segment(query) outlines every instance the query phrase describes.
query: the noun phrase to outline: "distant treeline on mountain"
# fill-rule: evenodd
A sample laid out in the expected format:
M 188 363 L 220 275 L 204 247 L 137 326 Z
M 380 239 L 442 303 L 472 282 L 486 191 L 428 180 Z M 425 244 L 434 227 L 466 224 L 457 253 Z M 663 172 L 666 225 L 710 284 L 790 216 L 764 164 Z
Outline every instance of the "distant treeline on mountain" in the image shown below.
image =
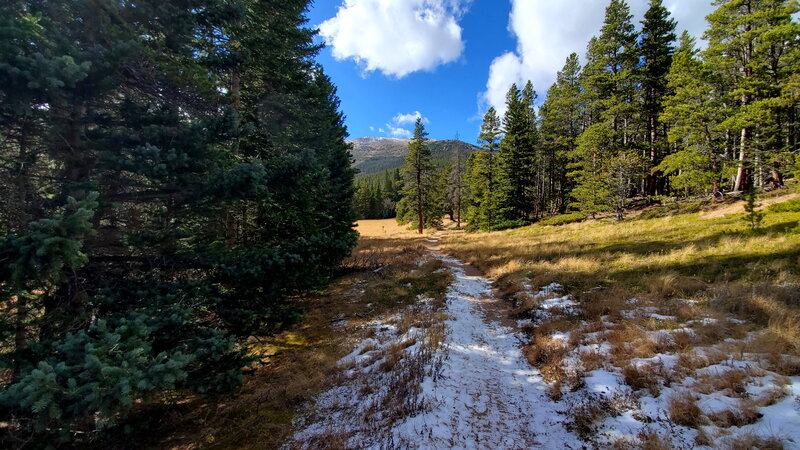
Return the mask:
M 354 167 L 360 171 L 356 179 L 356 193 L 354 199 L 355 210 L 359 219 L 377 219 L 392 218 L 396 216 L 396 206 L 402 196 L 400 192 L 403 186 L 403 179 L 400 168 L 404 165 L 410 139 L 404 139 L 373 137 L 366 137 L 348 141 L 353 144 Z M 457 140 L 430 140 L 426 142 L 431 152 L 432 163 L 443 173 L 449 173 L 457 152 L 461 155 L 462 161 L 466 161 L 470 154 L 481 149 L 479 147 Z M 443 178 L 442 187 L 446 183 Z
M 386 138 L 380 137 L 365 137 L 348 141 L 353 145 L 352 153 L 354 160 L 353 167 L 359 170 L 358 176 L 362 177 L 401 167 L 404 165 L 404 157 L 408 150 L 409 139 Z M 480 150 L 477 146 L 458 140 L 431 140 L 427 142 L 432 154 L 432 159 L 436 165 L 443 166 L 452 160 L 455 150 L 460 149 L 465 158 L 475 151 Z

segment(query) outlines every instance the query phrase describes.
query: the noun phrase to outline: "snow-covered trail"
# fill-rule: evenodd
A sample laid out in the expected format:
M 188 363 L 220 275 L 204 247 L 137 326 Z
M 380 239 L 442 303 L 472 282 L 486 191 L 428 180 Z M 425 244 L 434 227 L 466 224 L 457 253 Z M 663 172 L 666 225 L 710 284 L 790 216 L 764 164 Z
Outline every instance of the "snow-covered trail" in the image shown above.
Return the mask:
M 499 300 L 495 299 L 490 282 L 475 269 L 438 252 L 437 243 L 441 233 L 429 237 L 428 246 L 433 257 L 443 261 L 454 278 L 446 293 L 444 341 L 427 364 L 418 389 L 402 389 L 416 394 L 413 404 L 422 405 L 409 416 L 394 416 L 397 402 L 387 391 L 398 389 L 392 374 L 379 370 L 381 353 L 391 345 L 420 335 L 424 330 L 413 329 L 401 337 L 396 334 L 393 326 L 378 321 L 375 325 L 380 331 L 373 337 L 360 342 L 352 353 L 340 361 L 343 367 L 357 367 L 348 370 L 348 381 L 322 394 L 317 401 L 315 412 L 302 423 L 288 448 L 451 449 L 521 449 L 534 448 L 573 449 L 586 447 L 575 435 L 564 428 L 564 404 L 555 402 L 546 395 L 547 388 L 538 371 L 528 363 L 520 347 L 523 337 L 500 321 L 508 320 Z M 414 344 L 405 352 L 410 359 L 420 344 Z
M 546 385 L 524 357 L 520 348 L 520 337 L 513 330 L 490 318 L 491 303 L 495 302 L 490 283 L 481 276 L 469 274 L 463 263 L 434 252 L 434 256 L 446 263 L 454 275 L 454 280 L 447 293 L 447 312 L 450 318 L 446 323 L 448 334 L 444 347 L 448 355 L 437 380 L 425 379 L 421 396 L 433 407 L 396 425 L 393 430 L 394 440 L 414 448 L 493 448 L 497 449 L 548 448 L 579 448 L 583 446 L 578 437 L 567 431 L 562 424 L 564 417 L 559 407 L 546 394 Z

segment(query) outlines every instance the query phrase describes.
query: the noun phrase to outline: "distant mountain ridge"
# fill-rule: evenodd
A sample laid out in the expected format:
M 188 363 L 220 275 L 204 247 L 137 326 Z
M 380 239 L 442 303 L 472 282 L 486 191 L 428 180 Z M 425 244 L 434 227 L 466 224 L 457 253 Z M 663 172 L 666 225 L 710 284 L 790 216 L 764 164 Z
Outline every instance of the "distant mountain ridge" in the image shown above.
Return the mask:
M 359 176 L 364 176 L 404 166 L 404 159 L 410 139 L 404 139 L 381 137 L 364 137 L 347 141 L 353 144 L 352 154 L 354 159 L 353 167 L 360 170 Z M 444 164 L 452 160 L 456 149 L 460 149 L 465 159 L 474 151 L 479 150 L 477 146 L 458 140 L 437 140 L 431 139 L 427 142 L 432 152 L 433 160 L 438 164 Z

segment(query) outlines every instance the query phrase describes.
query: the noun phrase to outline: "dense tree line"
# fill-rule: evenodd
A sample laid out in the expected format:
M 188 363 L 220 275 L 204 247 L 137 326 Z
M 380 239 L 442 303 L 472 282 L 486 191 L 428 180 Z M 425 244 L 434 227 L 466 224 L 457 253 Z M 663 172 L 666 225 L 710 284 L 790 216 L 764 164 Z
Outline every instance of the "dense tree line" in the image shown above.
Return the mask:
M 354 197 L 354 206 L 358 219 L 384 219 L 396 217 L 397 202 L 401 199 L 401 191 L 403 184 L 403 179 L 399 168 L 392 170 L 387 170 L 377 174 L 356 179 L 356 191 Z
M 581 67 L 576 53 L 569 56 L 536 115 L 536 94 L 530 82 L 520 91 L 516 84 L 508 90 L 505 115 L 501 119 L 493 107 L 485 114 L 479 139 L 483 150 L 470 155 L 466 171 L 465 207 L 470 228 L 486 230 L 516 226 L 570 210 L 593 216 L 611 211 L 620 221 L 633 198 L 653 200 L 665 195 L 702 195 L 721 196 L 723 192 L 782 185 L 785 177 L 798 169 L 798 114 L 800 107 L 800 44 L 800 25 L 791 17 L 800 10 L 796 0 L 718 0 L 716 11 L 708 16 L 707 48 L 700 51 L 687 32 L 678 40 L 675 32 L 676 24 L 660 0 L 652 0 L 638 32 L 625 0 L 611 0 L 599 35 L 588 43 L 585 67 Z
M 270 333 L 298 318 L 286 297 L 321 285 L 355 243 L 352 203 L 354 173 L 335 88 L 315 61 L 314 31 L 304 26 L 307 0 L 212 0 L 133 2 L 8 0 L 0 5 L 0 291 L 3 382 L 0 399 L 6 446 L 52 444 L 78 439 L 88 441 L 126 415 L 134 404 L 168 392 L 218 392 L 238 386 L 247 358 L 240 345 L 243 337 Z

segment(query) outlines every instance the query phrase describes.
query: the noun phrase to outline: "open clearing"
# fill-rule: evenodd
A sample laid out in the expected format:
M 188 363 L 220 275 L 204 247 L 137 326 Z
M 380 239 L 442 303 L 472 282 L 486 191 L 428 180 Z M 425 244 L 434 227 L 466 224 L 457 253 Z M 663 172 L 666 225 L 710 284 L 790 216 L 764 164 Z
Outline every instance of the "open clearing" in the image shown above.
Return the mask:
M 184 404 L 185 416 L 180 422 L 163 421 L 162 426 L 183 431 L 160 445 L 165 448 L 450 448 L 798 448 L 800 441 L 800 296 L 798 271 L 800 239 L 794 230 L 800 221 L 800 212 L 768 212 L 760 231 L 750 232 L 738 213 L 708 216 L 698 213 L 622 222 L 592 221 L 555 227 L 534 226 L 501 232 L 469 234 L 452 228 L 420 236 L 392 220 L 359 222 L 362 239 L 334 285 L 325 292 L 295 300 L 310 311 L 302 323 L 274 337 L 252 343 L 250 351 L 261 359 L 240 395 Z
M 322 443 L 338 442 L 347 448 L 526 448 L 544 444 L 569 448 L 580 447 L 579 438 L 565 429 L 563 407 L 550 400 L 545 393 L 547 388 L 537 370 L 529 365 L 520 349 L 521 336 L 499 322 L 485 318 L 497 306 L 489 281 L 479 276 L 466 274 L 470 270 L 456 260 L 434 254 L 454 274 L 454 281 L 447 292 L 444 313 L 445 336 L 420 372 L 424 376 L 407 378 L 406 382 L 420 382 L 419 389 L 406 391 L 415 394 L 412 405 L 392 416 L 382 416 L 390 402 L 393 375 L 386 373 L 386 361 L 392 354 L 388 349 L 399 344 L 405 347 L 403 358 L 417 362 L 426 351 L 424 339 L 429 329 L 411 328 L 402 334 L 387 332 L 361 342 L 352 353 L 339 362 L 350 372 L 344 384 L 324 394 L 317 403 L 317 421 L 306 425 L 294 438 L 297 445 L 304 448 L 317 448 Z M 396 318 L 368 325 L 393 332 Z M 376 415 L 372 409 L 381 404 L 384 410 Z
M 761 231 L 749 232 L 737 214 L 689 214 L 617 224 L 599 221 L 556 227 L 535 226 L 506 232 L 470 234 L 452 230 L 427 237 L 430 242 L 444 242 L 442 252 L 431 253 L 453 277 L 443 303 L 420 296 L 416 305 L 362 325 L 371 331 L 368 338 L 353 341 L 354 350 L 337 364 L 346 374 L 301 417 L 291 448 L 597 448 L 797 448 L 800 443 L 800 362 L 798 333 L 797 259 L 800 241 L 790 230 L 797 226 L 800 213 L 768 213 Z M 488 277 L 458 260 L 459 256 L 486 271 Z M 383 232 L 385 224 L 366 224 Z

